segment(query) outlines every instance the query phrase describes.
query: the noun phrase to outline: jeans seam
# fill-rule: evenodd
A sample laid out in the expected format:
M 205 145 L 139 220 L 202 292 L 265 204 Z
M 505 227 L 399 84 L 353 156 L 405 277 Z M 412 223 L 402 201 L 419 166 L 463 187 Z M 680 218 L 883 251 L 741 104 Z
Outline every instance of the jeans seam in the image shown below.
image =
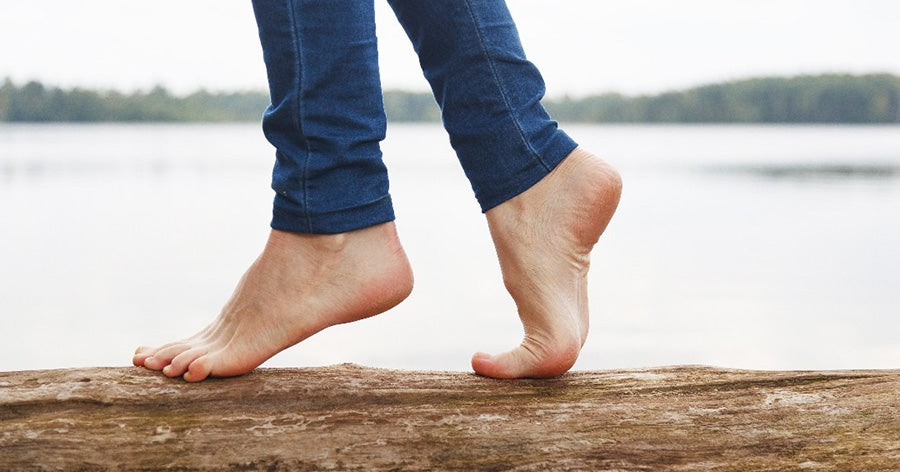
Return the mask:
M 536 161 L 542 165 L 548 173 L 552 170 L 544 161 L 528 141 L 522 128 L 513 110 L 503 86 L 501 83 L 492 58 L 485 43 L 480 29 L 480 25 L 475 15 L 471 4 L 471 0 L 465 0 L 465 4 L 470 17 L 475 27 L 475 31 L 479 44 L 486 59 L 496 86 L 503 100 L 506 110 L 513 122 L 516 129 L 526 148 L 532 155 Z
M 291 18 L 290 23 L 294 49 L 296 53 L 294 62 L 296 82 L 295 84 L 296 98 L 294 106 L 296 110 L 294 114 L 294 125 L 298 134 L 303 137 L 303 131 L 302 127 L 303 119 L 302 93 L 303 89 L 302 60 L 302 44 L 297 28 L 296 11 L 295 13 L 294 2 L 289 0 L 288 3 L 290 8 Z M 310 149 L 308 139 L 304 138 L 304 145 L 305 151 L 302 178 L 303 212 L 306 217 L 307 228 L 311 233 L 312 229 L 312 224 L 308 209 L 309 208 L 307 187 L 309 162 L 310 158 Z

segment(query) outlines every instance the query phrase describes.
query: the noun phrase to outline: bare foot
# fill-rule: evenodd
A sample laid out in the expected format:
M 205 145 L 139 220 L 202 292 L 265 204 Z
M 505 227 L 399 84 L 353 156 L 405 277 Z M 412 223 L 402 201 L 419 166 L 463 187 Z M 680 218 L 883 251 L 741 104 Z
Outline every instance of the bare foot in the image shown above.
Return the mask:
M 478 374 L 495 378 L 554 377 L 563 374 L 573 366 L 586 339 L 589 323 L 587 291 L 587 276 L 591 250 L 608 224 L 617 206 L 621 192 L 621 180 L 618 173 L 604 161 L 578 148 L 572 152 L 547 176 L 525 192 L 488 211 L 486 216 L 500 262 L 505 285 L 515 301 L 526 334 L 520 346 L 499 355 L 476 353 L 472 359 L 472 366 Z
M 330 326 L 355 321 L 381 313 L 396 305 L 408 296 L 412 288 L 413 278 L 407 259 L 398 239 L 394 223 L 390 222 L 359 230 L 335 235 L 309 235 L 272 230 L 264 251 L 245 273 L 218 318 L 204 330 L 187 339 L 155 348 L 139 347 L 133 358 L 134 365 L 161 371 L 169 377 L 183 376 L 186 381 L 199 381 L 211 376 L 219 377 L 239 375 L 250 371 L 275 354 Z

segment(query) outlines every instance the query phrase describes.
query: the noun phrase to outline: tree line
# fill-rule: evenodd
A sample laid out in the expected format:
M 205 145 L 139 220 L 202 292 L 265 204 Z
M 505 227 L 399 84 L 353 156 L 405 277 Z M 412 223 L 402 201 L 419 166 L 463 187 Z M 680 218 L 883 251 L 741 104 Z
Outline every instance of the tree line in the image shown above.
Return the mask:
M 789 77 L 763 77 L 712 84 L 651 95 L 630 96 L 614 93 L 577 98 L 545 99 L 544 104 L 554 118 L 566 122 L 621 123 L 900 123 L 900 77 L 887 74 L 852 75 L 842 74 L 826 74 Z M 32 81 L 19 86 L 7 78 L 0 87 L 0 122 L 83 122 L 122 121 L 203 122 L 258 121 L 269 102 L 267 94 L 259 91 L 231 92 L 212 92 L 201 90 L 179 97 L 159 85 L 151 90 L 127 93 L 79 88 L 63 89 Z M 384 92 L 385 111 L 390 121 L 440 121 L 440 112 L 430 93 L 390 90 Z
M 76 88 L 65 90 L 33 81 L 20 86 L 7 79 L 0 88 L 0 121 L 13 122 L 138 122 L 146 121 L 159 122 L 217 122 L 258 120 L 268 103 L 268 97 L 265 93 L 255 92 L 212 93 L 204 90 L 200 90 L 185 96 L 177 96 L 160 85 L 151 90 L 127 93 Z

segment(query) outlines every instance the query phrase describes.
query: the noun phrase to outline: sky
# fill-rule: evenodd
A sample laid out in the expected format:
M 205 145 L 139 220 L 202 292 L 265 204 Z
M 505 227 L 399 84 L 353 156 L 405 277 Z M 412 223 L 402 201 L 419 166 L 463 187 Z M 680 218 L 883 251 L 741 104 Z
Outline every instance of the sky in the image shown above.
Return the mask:
M 705 83 L 755 76 L 835 72 L 863 73 L 886 72 L 900 75 L 900 1 L 886 0 L 508 0 L 526 52 L 543 73 L 550 96 L 581 96 L 612 91 L 630 94 L 653 93 Z M 111 88 L 127 91 L 161 85 L 184 94 L 201 87 L 214 90 L 266 89 L 265 71 L 250 1 L 244 0 L 159 0 L 138 2 L 109 0 L 1 0 L 0 9 L 0 75 L 21 82 L 34 78 L 54 85 Z M 409 42 L 384 0 L 375 0 L 382 81 L 386 89 L 428 90 Z

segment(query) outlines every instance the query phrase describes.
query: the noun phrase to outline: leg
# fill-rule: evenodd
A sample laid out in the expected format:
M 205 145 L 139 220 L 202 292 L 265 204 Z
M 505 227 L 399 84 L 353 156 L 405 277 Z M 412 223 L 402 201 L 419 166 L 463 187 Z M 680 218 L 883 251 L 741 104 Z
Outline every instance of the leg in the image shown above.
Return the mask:
M 272 188 L 276 191 L 270 238 L 260 257 L 251 265 L 217 319 L 204 330 L 188 339 L 156 348 L 138 348 L 133 363 L 193 382 L 211 376 L 231 376 L 248 372 L 278 352 L 334 324 L 350 322 L 380 313 L 402 301 L 412 289 L 412 274 L 395 230 L 387 178 L 378 143 L 384 137 L 385 123 L 377 65 L 373 0 L 258 0 L 254 4 L 269 80 L 272 102 L 263 119 L 264 134 L 277 149 Z
M 586 338 L 589 321 L 586 290 L 590 251 L 604 230 L 617 206 L 621 188 L 619 176 L 610 166 L 581 149 L 557 127 L 540 104 L 545 88 L 538 70 L 525 58 L 514 23 L 503 0 L 448 0 L 442 1 L 388 0 L 417 50 L 423 70 L 442 111 L 442 118 L 456 152 L 486 216 L 498 255 L 506 286 L 516 303 L 526 334 L 521 346 L 498 356 L 477 353 L 471 361 L 476 372 L 493 377 L 548 377 L 562 374 L 573 365 Z

